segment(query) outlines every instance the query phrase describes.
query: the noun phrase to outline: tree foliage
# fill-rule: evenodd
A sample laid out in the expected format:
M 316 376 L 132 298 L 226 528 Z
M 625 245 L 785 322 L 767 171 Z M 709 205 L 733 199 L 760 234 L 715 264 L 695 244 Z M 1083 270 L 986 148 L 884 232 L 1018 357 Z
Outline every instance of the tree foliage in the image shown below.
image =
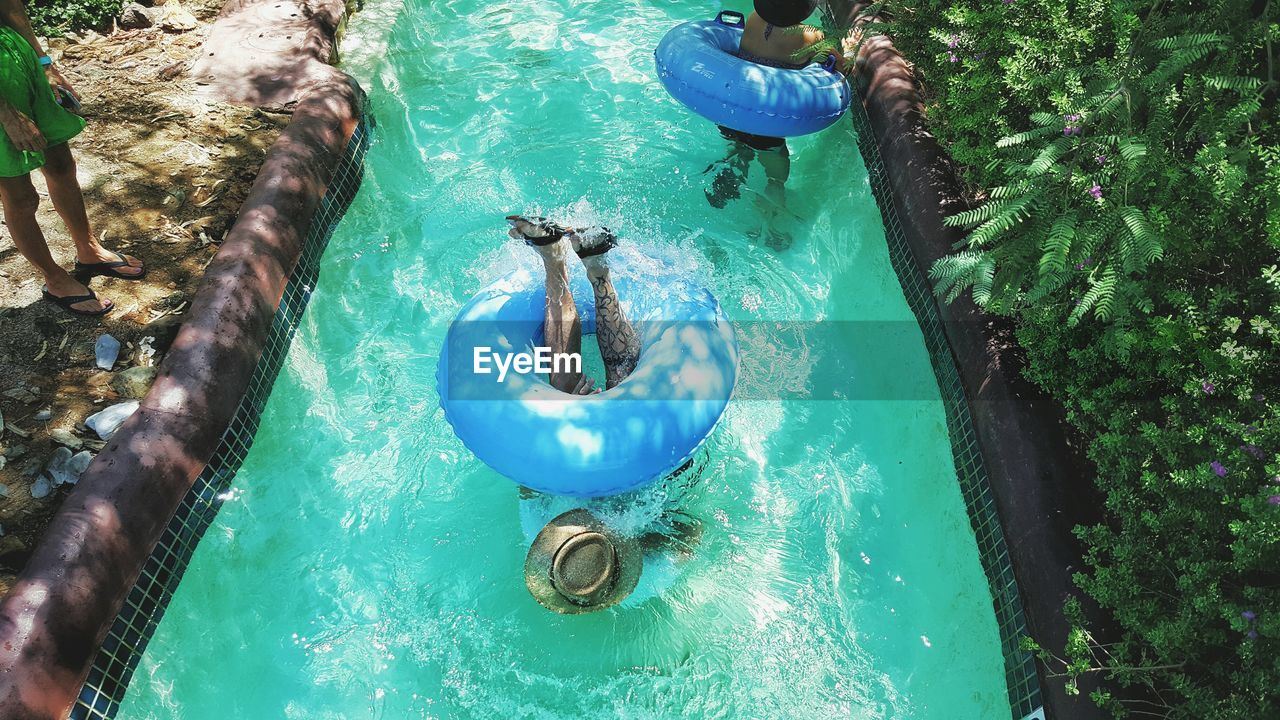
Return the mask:
M 109 24 L 112 18 L 118 16 L 124 4 L 123 0 L 27 0 L 27 11 L 37 34 L 45 36 L 58 36 L 67 32 L 90 28 L 100 28 Z
M 1106 498 L 1107 523 L 1077 530 L 1088 546 L 1088 568 L 1076 582 L 1116 616 L 1125 633 L 1120 646 L 1100 648 L 1084 642 L 1064 663 L 1070 673 L 1103 672 L 1116 684 L 1143 683 L 1153 704 L 1113 709 L 1139 717 L 1204 718 L 1280 717 L 1280 274 L 1280 129 L 1276 115 L 1280 65 L 1280 0 L 1053 2 L 1049 0 L 904 0 L 886 3 L 896 44 L 915 65 L 926 91 L 930 126 L 961 166 L 978 204 L 948 221 L 969 231 L 962 247 L 931 269 L 940 296 L 952 300 L 967 291 L 990 311 L 1015 316 L 1028 358 L 1027 374 L 1064 405 L 1098 469 L 1097 485 Z

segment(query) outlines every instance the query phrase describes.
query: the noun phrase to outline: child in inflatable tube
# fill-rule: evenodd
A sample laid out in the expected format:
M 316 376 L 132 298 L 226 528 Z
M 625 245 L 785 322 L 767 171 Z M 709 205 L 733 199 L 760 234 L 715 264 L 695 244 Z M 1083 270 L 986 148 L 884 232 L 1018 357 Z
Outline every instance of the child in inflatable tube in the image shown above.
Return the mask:
M 815 55 L 826 55 L 831 52 L 822 30 L 802 23 L 815 11 L 816 0 L 754 0 L 755 11 L 747 17 L 738 53 L 741 59 L 767 66 L 794 69 L 803 68 L 815 60 Z M 717 170 L 706 196 L 711 206 L 722 209 L 731 200 L 740 197 L 739 187 L 745 182 L 752 157 L 759 161 L 767 174 L 766 197 L 785 209 L 785 186 L 790 170 L 789 152 L 785 138 L 754 135 L 718 125 L 721 136 L 733 143 L 726 158 L 710 166 L 707 171 Z M 785 249 L 792 241 L 784 232 L 771 229 L 769 243 L 776 250 Z M 832 52 L 838 69 L 842 69 L 843 58 Z

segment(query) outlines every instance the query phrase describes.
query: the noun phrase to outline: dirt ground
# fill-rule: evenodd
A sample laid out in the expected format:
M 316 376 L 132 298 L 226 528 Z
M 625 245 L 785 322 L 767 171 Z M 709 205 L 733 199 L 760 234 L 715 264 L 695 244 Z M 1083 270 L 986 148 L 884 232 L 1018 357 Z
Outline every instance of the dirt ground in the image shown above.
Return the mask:
M 157 363 L 170 341 L 206 267 L 235 217 L 267 150 L 288 118 L 200 99 L 186 74 L 223 0 L 185 0 L 184 5 L 198 21 L 194 30 L 175 31 L 156 28 L 88 34 L 49 41 L 49 51 L 80 94 L 88 128 L 71 142 L 94 230 L 107 247 L 141 257 L 150 271 L 142 282 L 95 278 L 90 287 L 117 305 L 105 319 L 79 319 L 40 299 L 42 281 L 15 249 L 6 228 L 0 228 L 0 468 L 0 592 L 6 591 L 72 485 L 60 485 L 44 498 L 34 498 L 31 491 L 58 445 L 93 452 L 104 444 L 82 424 L 89 415 L 123 399 L 111 381 L 131 366 Z M 42 176 L 32 175 L 43 200 L 39 219 L 55 257 L 69 268 L 74 258 L 74 248 L 47 198 Z M 94 343 L 105 332 L 120 340 L 123 348 L 112 372 L 95 367 Z M 149 361 L 137 350 L 146 336 L 161 352 Z

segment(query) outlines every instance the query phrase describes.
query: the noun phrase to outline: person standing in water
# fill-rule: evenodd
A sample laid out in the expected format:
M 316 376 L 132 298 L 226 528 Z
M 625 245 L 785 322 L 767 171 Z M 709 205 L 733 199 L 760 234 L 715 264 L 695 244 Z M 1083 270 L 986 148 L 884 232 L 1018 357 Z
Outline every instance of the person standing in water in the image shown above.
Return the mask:
M 844 62 L 837 52 L 833 54 L 822 30 L 802 23 L 815 11 L 816 0 L 754 0 L 755 11 L 747 17 L 738 53 L 743 60 L 767 66 L 789 69 L 800 69 L 830 53 L 836 58 L 837 68 Z M 704 192 L 713 207 L 724 208 L 730 200 L 740 198 L 740 186 L 746 181 L 751 161 L 757 159 L 768 177 L 764 195 L 777 207 L 765 210 L 769 225 L 769 246 L 778 250 L 788 248 L 792 238 L 774 227 L 777 214 L 786 207 L 785 185 L 790 173 L 790 157 L 785 138 L 754 135 L 718 125 L 721 135 L 731 143 L 727 156 L 707 168 L 707 173 L 715 172 L 709 189 Z

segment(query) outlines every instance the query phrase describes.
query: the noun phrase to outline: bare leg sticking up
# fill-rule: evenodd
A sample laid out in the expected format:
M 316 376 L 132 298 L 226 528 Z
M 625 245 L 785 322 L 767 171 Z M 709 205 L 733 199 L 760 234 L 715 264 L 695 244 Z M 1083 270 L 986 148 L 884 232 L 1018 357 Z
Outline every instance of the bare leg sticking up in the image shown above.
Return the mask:
M 599 347 L 606 369 L 606 389 L 615 387 L 634 370 L 638 362 L 640 351 L 640 341 L 634 328 L 626 317 L 611 279 L 605 253 L 616 244 L 616 240 L 607 228 L 593 228 L 580 232 L 573 232 L 568 236 L 574 250 L 581 259 L 594 292 L 596 305 L 596 334 Z
M 509 216 L 508 221 L 512 226 L 509 237 L 525 240 L 539 255 L 543 263 L 545 274 L 546 303 L 544 313 L 545 341 L 552 353 L 569 353 L 581 355 L 581 323 L 569 285 L 569 272 L 565 260 L 565 244 L 562 238 L 564 231 L 551 225 L 517 216 Z M 549 384 L 563 392 L 574 394 L 590 394 L 595 381 L 578 372 L 552 372 Z

